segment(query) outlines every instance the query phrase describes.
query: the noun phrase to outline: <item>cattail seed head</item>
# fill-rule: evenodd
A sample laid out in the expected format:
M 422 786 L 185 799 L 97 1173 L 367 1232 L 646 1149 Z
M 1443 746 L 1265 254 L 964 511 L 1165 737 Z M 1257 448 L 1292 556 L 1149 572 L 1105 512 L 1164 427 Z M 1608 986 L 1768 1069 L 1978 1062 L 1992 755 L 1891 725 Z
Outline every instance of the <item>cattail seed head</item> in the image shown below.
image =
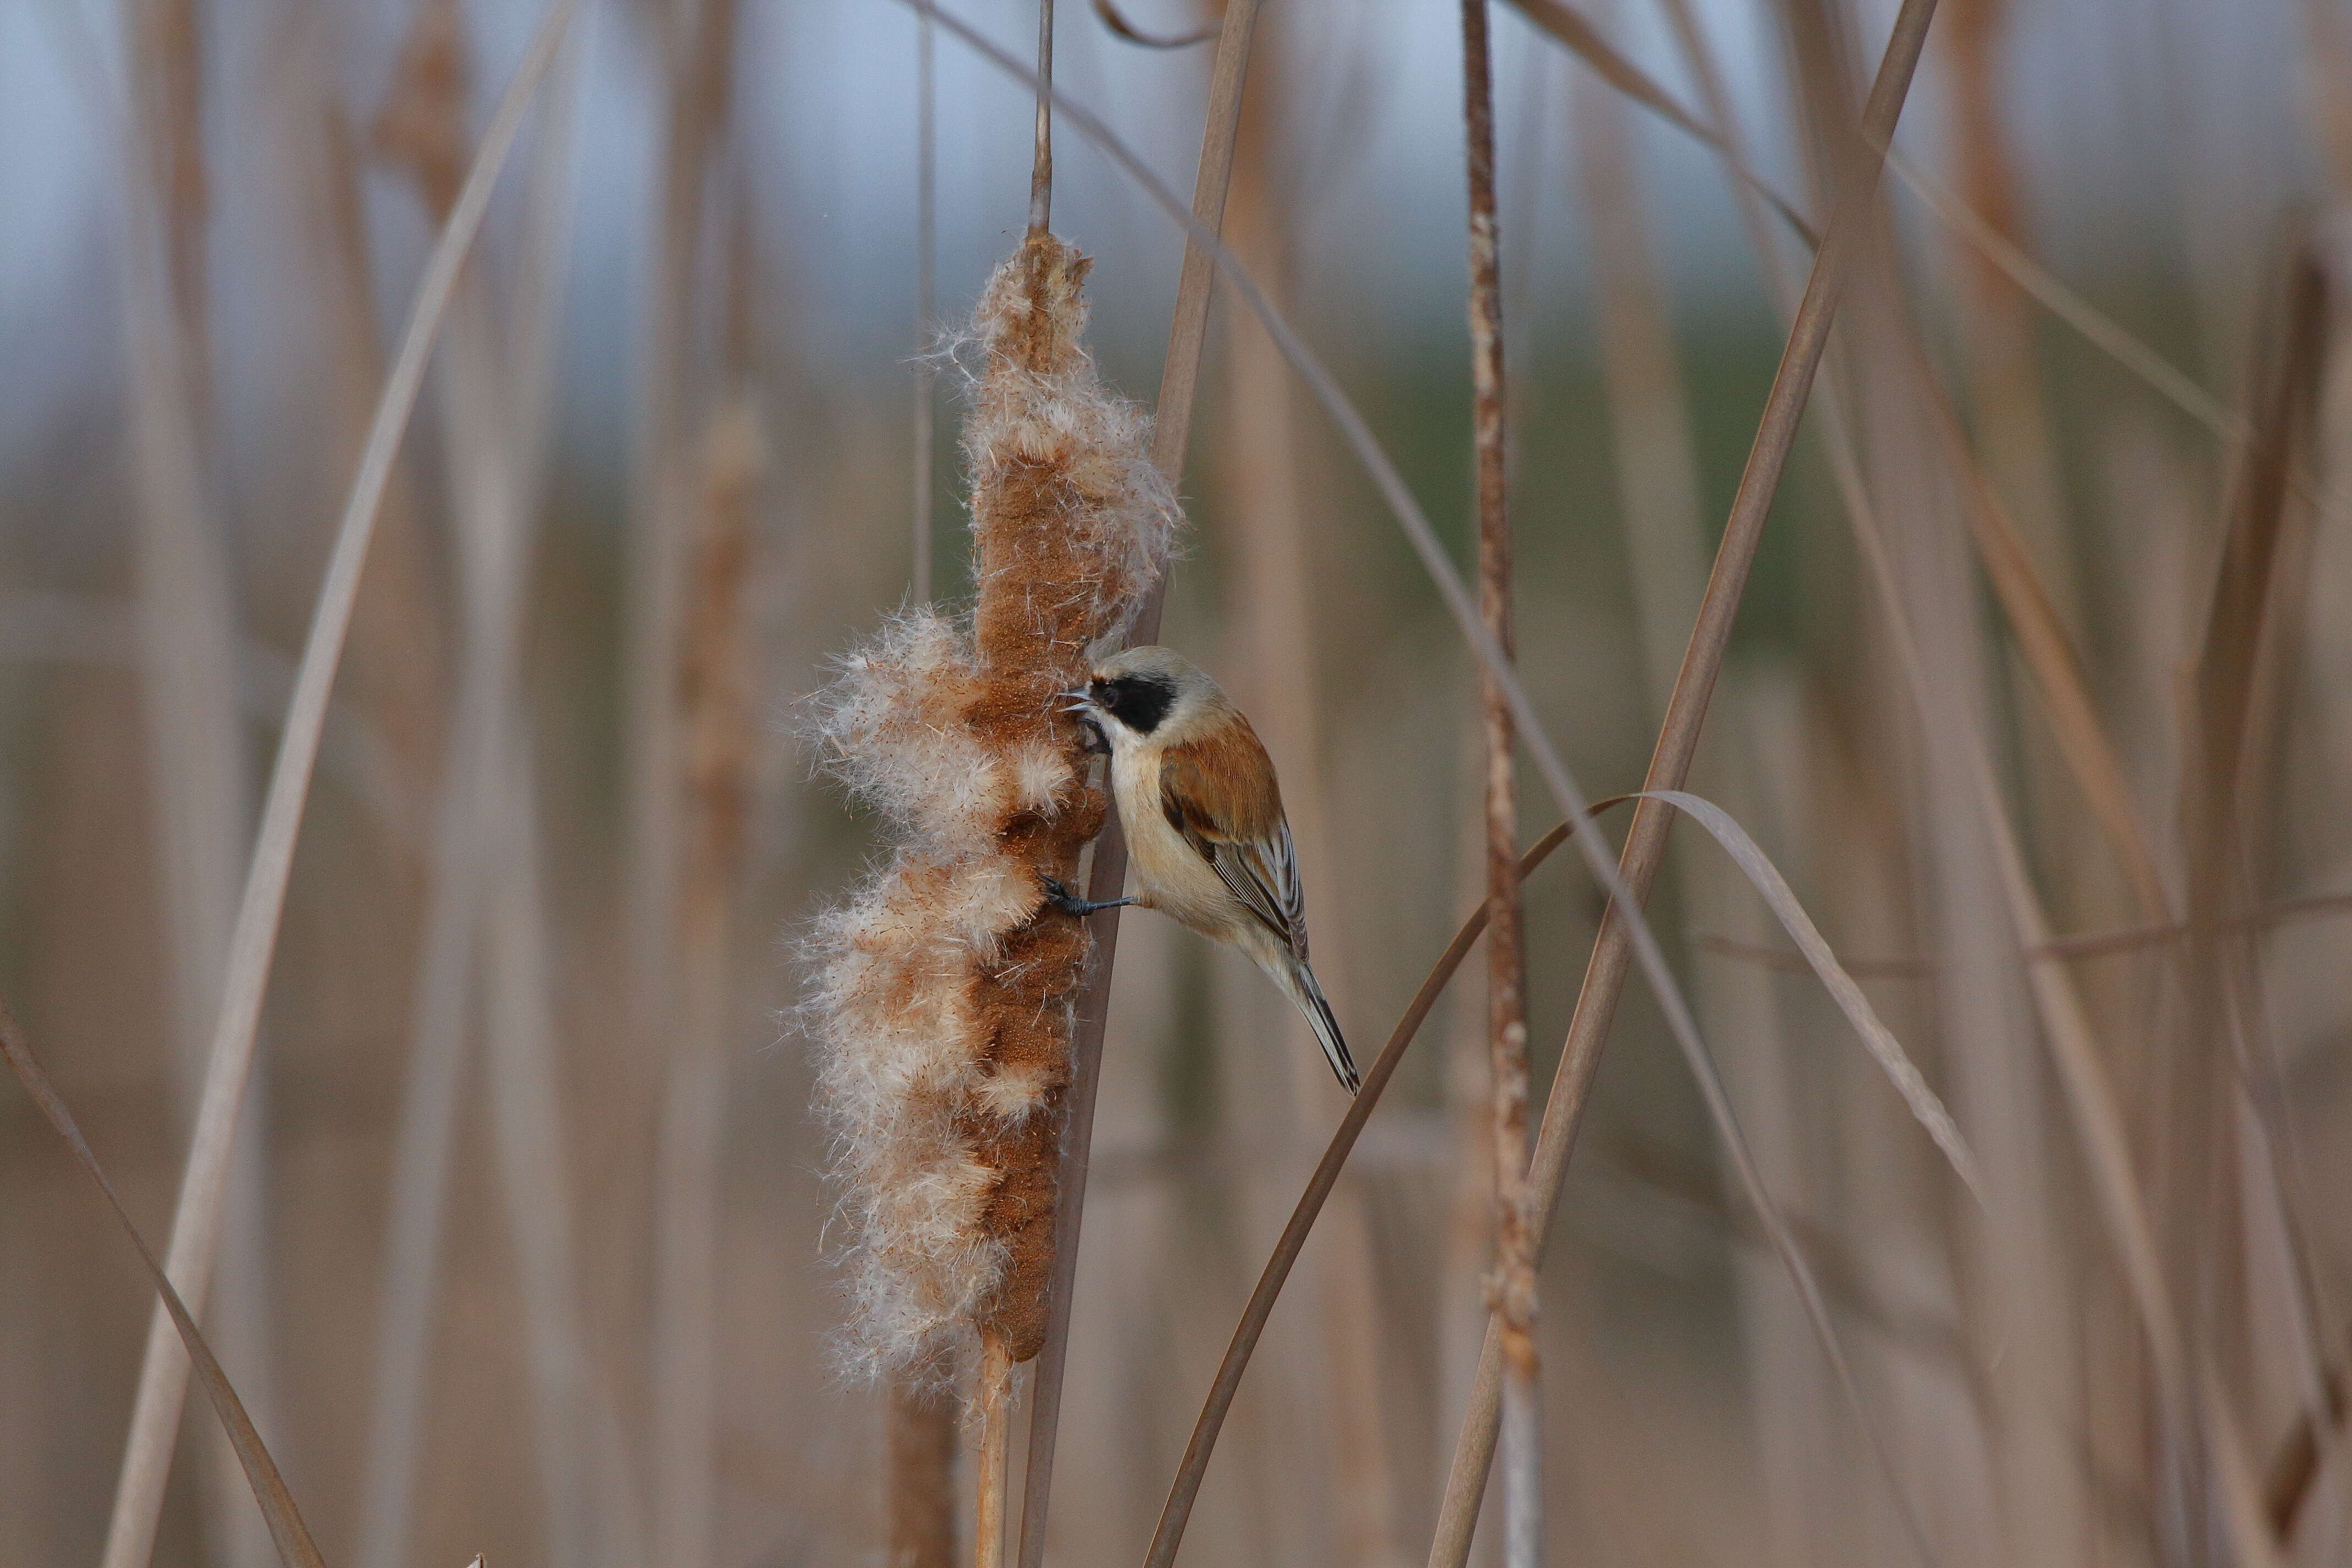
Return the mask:
M 1106 806 L 1087 781 L 1083 735 L 1059 695 L 1085 679 L 1093 653 L 1120 637 L 1164 563 L 1180 512 L 1146 454 L 1147 419 L 1103 389 L 1082 343 L 1086 258 L 1043 234 L 998 268 L 982 295 L 971 333 L 982 362 L 970 381 L 963 445 L 971 474 L 976 599 L 968 617 L 915 605 L 848 656 L 810 708 L 824 770 L 885 818 L 894 847 L 866 884 L 814 924 L 805 1016 L 819 1056 L 818 1103 L 835 1135 L 851 1280 L 848 1361 L 864 1372 L 950 1371 L 985 1326 L 1026 1361 L 1041 1344 L 1052 1240 L 1059 1115 L 1087 944 L 1083 926 L 1044 905 L 1041 877 L 1074 880 L 1080 849 L 1101 829 Z

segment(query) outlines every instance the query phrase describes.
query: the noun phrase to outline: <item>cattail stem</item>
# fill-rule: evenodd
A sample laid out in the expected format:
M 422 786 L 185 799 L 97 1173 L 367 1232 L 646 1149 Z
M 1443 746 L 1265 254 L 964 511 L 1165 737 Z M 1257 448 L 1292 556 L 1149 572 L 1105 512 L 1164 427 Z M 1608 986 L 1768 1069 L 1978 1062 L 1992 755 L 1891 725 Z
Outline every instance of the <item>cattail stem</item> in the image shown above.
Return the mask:
M 1492 671 L 1482 670 L 1486 884 L 1489 909 L 1487 1026 L 1496 1217 L 1496 1268 L 1489 1289 L 1503 1343 L 1506 1560 L 1511 1568 L 1531 1568 L 1540 1561 L 1541 1510 L 1538 1357 L 1533 1333 L 1537 1297 L 1527 1162 L 1528 1068 L 1524 994 L 1525 960 L 1517 868 L 1513 719 L 1507 695 Z M 1487 0 L 1462 0 L 1468 205 L 1469 321 L 1472 343 L 1480 612 L 1504 657 L 1511 657 L 1511 558 L 1506 470 L 1504 363 Z
M 1054 0 L 1039 0 L 1037 72 L 1039 86 L 1035 105 L 1035 129 L 1027 235 L 1032 238 L 1044 234 L 1050 228 L 1053 164 L 1051 146 L 1050 88 L 1052 79 Z
M 926 8 L 918 15 L 917 335 L 915 372 L 914 468 L 911 542 L 910 598 L 919 605 L 932 598 L 932 514 L 935 370 L 928 353 L 936 309 L 937 136 L 936 132 L 935 30 L 931 13 Z
M 1013 1348 L 1006 1335 L 992 1326 L 982 1329 L 978 1394 L 982 1428 L 976 1471 L 973 1568 L 1003 1568 L 1008 1481 Z

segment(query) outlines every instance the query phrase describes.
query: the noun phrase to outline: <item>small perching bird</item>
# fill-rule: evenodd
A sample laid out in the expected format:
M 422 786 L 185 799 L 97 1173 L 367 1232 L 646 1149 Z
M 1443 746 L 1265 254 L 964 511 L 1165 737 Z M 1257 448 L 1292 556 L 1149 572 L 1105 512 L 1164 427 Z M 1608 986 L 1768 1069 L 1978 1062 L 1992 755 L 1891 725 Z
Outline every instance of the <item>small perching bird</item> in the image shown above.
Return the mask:
M 1334 1016 L 1309 965 L 1304 895 L 1273 763 L 1249 723 L 1210 676 L 1170 648 L 1144 646 L 1118 654 L 1096 667 L 1086 688 L 1065 694 L 1109 752 L 1112 790 L 1129 841 L 1138 891 L 1130 897 L 1097 903 L 1079 899 L 1053 879 L 1045 880 L 1049 901 L 1075 917 L 1126 903 L 1159 910 L 1204 936 L 1241 950 L 1266 973 L 1306 1017 L 1340 1083 L 1352 1095 L 1360 1080 Z

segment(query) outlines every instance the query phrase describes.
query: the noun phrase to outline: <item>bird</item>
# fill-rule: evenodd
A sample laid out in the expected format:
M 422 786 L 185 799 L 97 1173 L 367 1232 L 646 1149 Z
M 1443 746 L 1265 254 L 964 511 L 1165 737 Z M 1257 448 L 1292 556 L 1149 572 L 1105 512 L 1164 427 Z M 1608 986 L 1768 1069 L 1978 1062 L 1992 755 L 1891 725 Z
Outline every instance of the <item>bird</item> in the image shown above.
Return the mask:
M 1361 1081 L 1337 1021 L 1309 963 L 1304 894 L 1273 762 L 1246 718 L 1209 675 L 1173 649 L 1148 645 L 1128 649 L 1096 664 L 1085 687 L 1062 693 L 1098 748 L 1108 752 L 1113 795 L 1128 838 L 1138 891 L 1129 897 L 1089 902 L 1050 877 L 1042 878 L 1047 902 L 1073 918 L 1127 904 L 1154 910 L 1251 958 L 1304 1016 L 1341 1086 L 1353 1096 Z

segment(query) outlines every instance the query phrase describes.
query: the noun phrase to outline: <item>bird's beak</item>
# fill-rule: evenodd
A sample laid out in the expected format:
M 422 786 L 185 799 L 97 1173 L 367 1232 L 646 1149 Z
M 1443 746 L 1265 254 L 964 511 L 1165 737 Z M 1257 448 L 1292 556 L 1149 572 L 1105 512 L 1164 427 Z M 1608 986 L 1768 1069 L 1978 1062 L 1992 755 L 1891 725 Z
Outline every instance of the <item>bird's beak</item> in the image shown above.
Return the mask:
M 1064 698 L 1072 700 L 1071 704 L 1062 710 L 1066 712 L 1077 712 L 1090 710 L 1093 706 L 1091 698 L 1086 689 L 1077 689 L 1058 693 Z

